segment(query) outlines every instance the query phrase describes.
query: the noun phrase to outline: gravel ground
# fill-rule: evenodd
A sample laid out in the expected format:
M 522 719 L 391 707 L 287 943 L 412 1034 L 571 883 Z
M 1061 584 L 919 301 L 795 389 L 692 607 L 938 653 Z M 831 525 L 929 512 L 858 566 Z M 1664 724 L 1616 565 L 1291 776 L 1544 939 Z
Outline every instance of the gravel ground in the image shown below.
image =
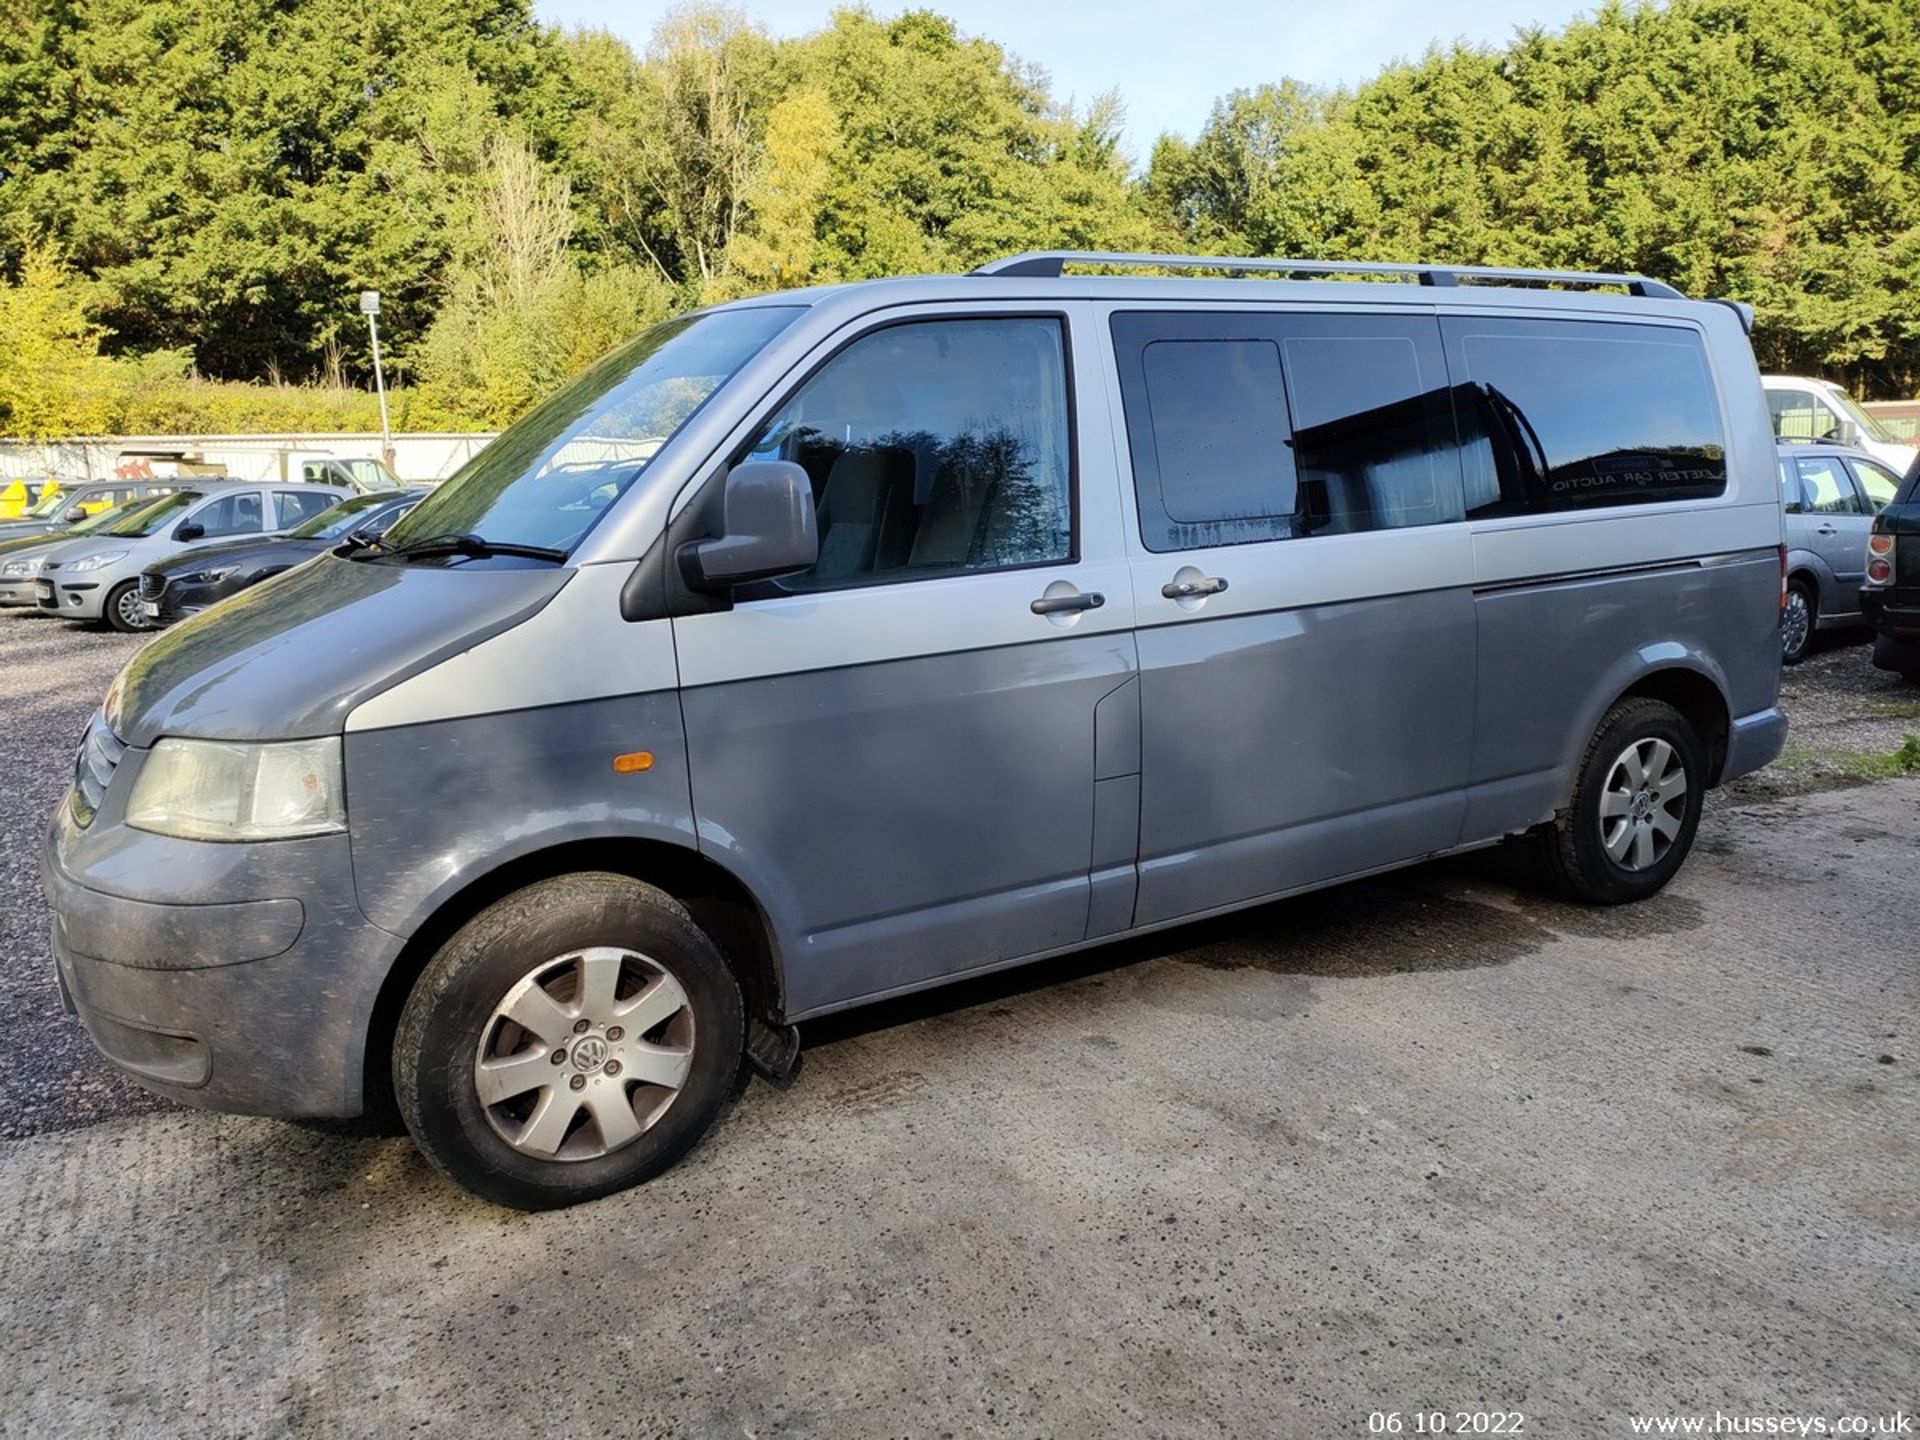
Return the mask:
M 5 725 L 0 727 L 0 773 L 7 777 L 0 793 L 0 1140 L 91 1123 L 99 1118 L 173 1107 L 124 1080 L 98 1058 L 80 1025 L 63 1013 L 48 950 L 49 920 L 39 880 L 39 856 L 47 819 L 65 791 L 84 727 L 116 673 L 145 641 L 143 637 L 84 627 L 22 609 L 0 609 L 0 695 L 4 696 Z
M 1838 630 L 1821 635 L 1814 651 L 1802 663 L 1783 671 L 1781 704 L 1792 722 L 1788 746 L 1776 764 L 1717 793 L 1719 803 L 1742 803 L 1867 783 L 1902 771 L 1892 758 L 1910 735 L 1920 735 L 1920 686 L 1870 664 L 1870 636 L 1863 630 Z

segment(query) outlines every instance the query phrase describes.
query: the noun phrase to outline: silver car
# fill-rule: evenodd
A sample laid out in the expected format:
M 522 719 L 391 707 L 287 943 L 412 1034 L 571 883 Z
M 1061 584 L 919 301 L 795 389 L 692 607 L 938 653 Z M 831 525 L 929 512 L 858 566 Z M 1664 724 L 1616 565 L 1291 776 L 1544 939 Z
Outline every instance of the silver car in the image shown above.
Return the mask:
M 1779 466 L 1787 545 L 1787 591 L 1781 629 L 1782 660 L 1793 665 L 1806 656 L 1818 629 L 1862 624 L 1860 593 L 1866 565 L 1866 544 L 1876 515 L 1893 499 L 1902 478 L 1877 459 L 1848 445 L 1783 441 L 1779 444 Z
M 143 630 L 148 624 L 138 593 L 142 570 L 191 548 L 247 536 L 283 533 L 351 495 L 345 488 L 304 483 L 270 485 L 214 481 L 193 484 L 98 531 L 46 550 L 33 577 L 35 601 L 43 611 L 76 620 L 106 623 L 121 631 Z
M 1771 426 L 1741 307 L 1692 300 L 1643 277 L 1053 253 L 1017 257 L 969 275 L 882 281 L 749 299 L 666 321 L 614 352 L 467 464 L 376 543 L 337 547 L 183 624 L 129 662 L 91 723 L 44 852 L 58 976 L 101 1051 L 141 1082 L 193 1106 L 288 1116 L 350 1116 L 393 1105 L 428 1158 L 470 1190 L 513 1207 L 563 1206 L 649 1179 L 687 1153 L 722 1112 L 745 1065 L 788 1079 L 808 1019 L 1512 837 L 1562 892 L 1601 905 L 1655 895 L 1689 855 L 1706 791 L 1778 755 L 1783 523 Z M 1271 281 L 1137 274 L 1182 268 L 1287 272 Z

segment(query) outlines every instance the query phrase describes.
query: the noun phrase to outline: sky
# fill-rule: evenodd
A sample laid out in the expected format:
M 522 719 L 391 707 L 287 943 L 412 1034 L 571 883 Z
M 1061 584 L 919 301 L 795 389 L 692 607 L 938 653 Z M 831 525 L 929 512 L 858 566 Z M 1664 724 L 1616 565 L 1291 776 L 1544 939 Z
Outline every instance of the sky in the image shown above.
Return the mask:
M 1195 136 L 1219 95 L 1288 77 L 1324 87 L 1364 81 L 1393 60 L 1418 58 L 1432 42 L 1504 43 L 1523 25 L 1557 28 L 1593 7 L 1559 0 L 1366 0 L 1345 4 L 1289 0 L 1104 0 L 1091 5 L 1065 0 L 918 0 L 919 5 L 950 16 L 967 34 L 983 36 L 1050 72 L 1056 97 L 1084 104 L 1103 90 L 1118 89 L 1127 105 L 1127 145 L 1142 165 L 1160 132 Z M 660 0 L 535 0 L 536 14 L 549 23 L 607 28 L 641 49 L 668 5 Z M 834 0 L 732 0 L 755 22 L 776 36 L 795 36 L 823 27 Z M 870 8 L 885 16 L 907 8 L 900 0 L 871 0 Z

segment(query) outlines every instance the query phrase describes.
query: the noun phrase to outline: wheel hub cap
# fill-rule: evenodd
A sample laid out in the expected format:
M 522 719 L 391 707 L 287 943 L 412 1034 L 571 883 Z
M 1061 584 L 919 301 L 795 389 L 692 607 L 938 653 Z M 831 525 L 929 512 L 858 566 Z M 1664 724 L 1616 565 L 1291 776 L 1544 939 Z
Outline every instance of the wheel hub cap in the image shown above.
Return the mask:
M 1667 741 L 1651 738 L 1635 742 L 1619 755 L 1609 771 L 1601 796 L 1599 823 L 1602 843 L 1609 859 L 1627 871 L 1641 871 L 1659 862 L 1679 837 L 1688 811 L 1689 781 L 1678 752 Z
M 489 1125 L 513 1149 L 538 1160 L 575 1161 L 598 1158 L 632 1143 L 656 1123 L 678 1097 L 691 1071 L 695 1019 L 685 990 L 665 967 L 644 954 L 618 947 L 595 947 L 559 956 L 532 969 L 506 993 L 482 1029 L 473 1070 L 475 1092 Z

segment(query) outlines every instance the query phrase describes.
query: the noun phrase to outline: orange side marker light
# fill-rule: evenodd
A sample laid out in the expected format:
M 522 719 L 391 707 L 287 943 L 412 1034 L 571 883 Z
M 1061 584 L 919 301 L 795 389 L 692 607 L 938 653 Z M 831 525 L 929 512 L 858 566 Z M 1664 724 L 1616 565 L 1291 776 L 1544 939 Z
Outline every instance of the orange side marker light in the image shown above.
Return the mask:
M 615 772 L 621 774 L 632 774 L 646 771 L 652 768 L 654 761 L 653 753 L 643 750 L 619 754 L 613 757 L 612 767 Z

